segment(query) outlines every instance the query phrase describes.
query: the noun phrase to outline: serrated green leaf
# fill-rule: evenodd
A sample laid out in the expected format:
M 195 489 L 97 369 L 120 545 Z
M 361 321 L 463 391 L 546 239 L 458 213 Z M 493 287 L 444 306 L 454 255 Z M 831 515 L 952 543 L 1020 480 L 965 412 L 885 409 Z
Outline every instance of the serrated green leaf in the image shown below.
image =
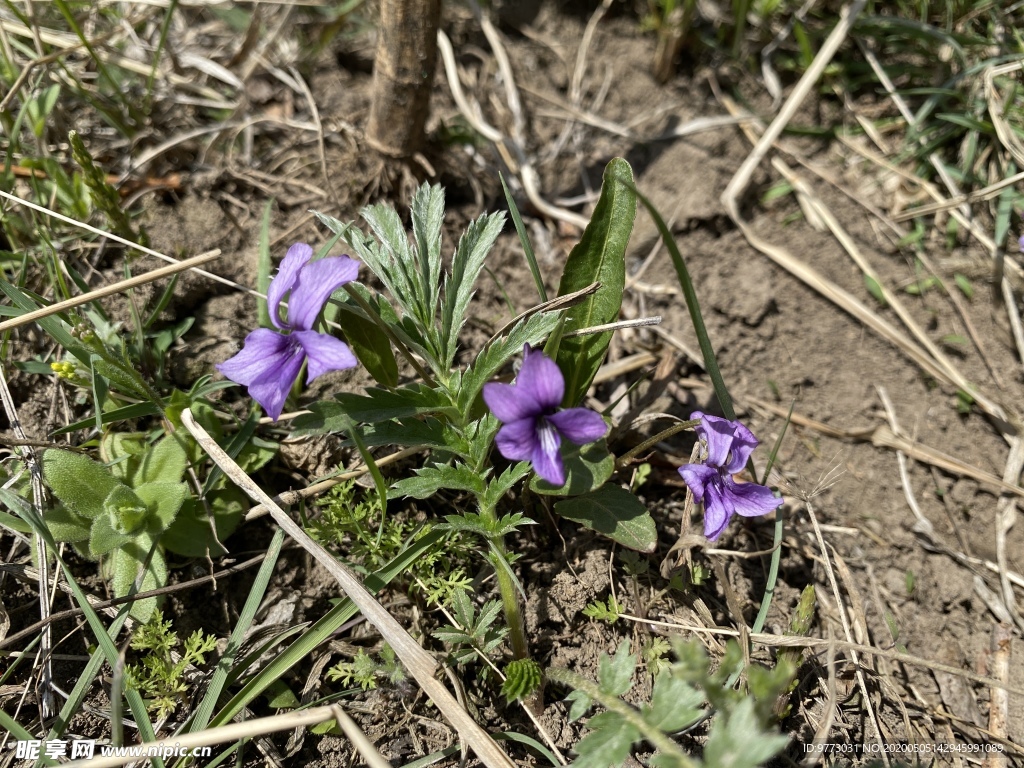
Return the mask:
M 441 250 L 441 238 L 445 201 L 444 189 L 440 186 L 423 183 L 414 194 L 410 209 L 413 236 L 419 259 L 419 264 L 423 282 L 426 288 L 426 295 L 437 300 L 440 296 L 440 277 L 442 265 Z
M 642 738 L 639 730 L 621 715 L 614 712 L 603 712 L 591 718 L 586 725 L 593 731 L 577 743 L 574 749 L 578 756 L 573 763 L 573 768 L 609 768 L 609 766 L 620 766 L 629 756 L 632 744 Z
M 568 311 L 564 329 L 566 333 L 616 321 L 620 311 L 625 280 L 625 254 L 636 213 L 637 199 L 633 187 L 633 171 L 624 159 L 614 157 L 605 168 L 601 194 L 592 217 L 579 242 L 570 252 L 559 284 L 558 297 L 570 294 L 596 282 L 601 284 L 599 290 Z M 563 402 L 568 408 L 577 405 L 586 393 L 604 359 L 612 334 L 607 332 L 562 339 L 555 361 L 565 376 L 565 394 Z
M 493 508 L 511 488 L 532 471 L 530 463 L 524 461 L 510 466 L 500 475 L 492 479 L 488 484 L 484 494 L 481 498 L 481 504 Z
M 630 644 L 629 640 L 622 640 L 613 658 L 604 653 L 600 658 L 598 679 L 602 691 L 614 697 L 619 697 L 623 695 L 630 689 L 632 677 L 636 667 L 637 657 L 630 653 Z
M 572 701 L 568 719 L 570 723 L 575 722 L 585 715 L 592 705 L 592 699 L 583 691 L 578 689 L 572 691 L 566 696 L 566 700 Z
M 47 484 L 56 497 L 71 511 L 83 517 L 91 519 L 101 515 L 104 509 L 103 504 L 114 488 L 121 485 L 108 470 L 96 462 L 83 455 L 58 449 L 48 449 L 43 456 L 43 471 Z
M 410 497 L 420 499 L 428 498 L 441 489 L 461 490 L 479 494 L 484 493 L 485 483 L 484 476 L 461 463 L 453 465 L 439 465 L 415 470 L 415 476 L 405 478 L 392 485 L 396 497 Z
M 755 715 L 754 701 L 749 698 L 743 698 L 728 710 L 720 712 L 713 720 L 704 750 L 704 761 L 708 765 L 736 768 L 756 768 L 781 751 L 789 741 L 789 737 L 773 733 L 759 723 Z
M 705 697 L 699 690 L 686 681 L 672 675 L 670 670 L 666 670 L 656 677 L 650 704 L 643 707 L 642 711 L 645 721 L 665 732 L 672 732 L 683 729 L 697 721 L 704 713 L 702 706 Z
M 294 419 L 295 428 L 306 431 L 315 430 L 322 432 L 344 432 L 347 419 L 359 423 L 372 423 L 439 413 L 451 408 L 451 404 L 442 393 L 422 385 L 413 385 L 394 391 L 372 388 L 363 395 L 344 393 L 336 396 L 336 401 L 321 401 L 308 406 L 312 413 Z
M 95 359 L 92 363 L 94 372 L 112 383 L 124 393 L 142 399 L 148 399 L 149 395 L 139 374 L 125 363 L 115 363 L 102 359 Z
M 580 523 L 586 527 L 611 538 L 623 546 L 642 552 L 653 552 L 657 544 L 657 531 L 653 519 L 643 504 L 636 496 L 614 484 L 606 484 L 597 490 L 583 495 L 565 499 L 556 503 L 553 508 L 557 514 Z
M 566 483 L 560 487 L 555 486 L 536 475 L 531 479 L 530 486 L 531 490 L 542 495 L 565 496 L 570 497 L 577 496 L 597 490 L 609 480 L 615 468 L 615 457 L 608 451 L 605 439 L 583 446 L 576 446 L 564 441 L 562 445 L 562 455 L 566 476 Z
M 499 212 L 485 215 L 471 222 L 460 239 L 452 263 L 451 274 L 446 278 L 442 308 L 442 332 L 444 343 L 446 367 L 450 367 L 455 357 L 459 332 L 464 324 L 469 303 L 472 298 L 476 282 L 485 260 L 504 225 L 504 214 Z
M 450 447 L 445 435 L 445 425 L 436 419 L 428 417 L 421 420 L 413 418 L 381 422 L 368 425 L 363 429 L 362 435 L 364 443 L 369 447 L 388 445 L 419 446 L 442 448 Z

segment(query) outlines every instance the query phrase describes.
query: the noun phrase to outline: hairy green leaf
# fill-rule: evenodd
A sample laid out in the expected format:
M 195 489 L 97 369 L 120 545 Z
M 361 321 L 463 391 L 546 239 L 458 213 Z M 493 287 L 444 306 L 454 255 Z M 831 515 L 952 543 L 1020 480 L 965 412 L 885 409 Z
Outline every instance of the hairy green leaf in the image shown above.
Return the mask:
M 92 519 L 102 514 L 104 510 L 104 502 L 116 486 L 122 486 L 103 466 L 83 455 L 58 449 L 48 449 L 43 456 L 43 473 L 47 483 L 54 495 L 71 511 L 83 517 Z
M 620 766 L 629 756 L 632 744 L 641 738 L 639 730 L 620 714 L 615 712 L 603 712 L 591 718 L 586 725 L 593 731 L 577 743 L 574 749 L 579 757 L 573 762 L 573 768 L 609 768 L 609 766 Z
M 455 356 L 459 332 L 464 324 L 469 303 L 472 298 L 477 278 L 484 264 L 485 259 L 504 225 L 504 213 L 491 213 L 471 222 L 459 241 L 453 260 L 451 273 L 446 280 L 442 305 L 442 331 L 446 363 L 450 368 Z
M 485 483 L 484 476 L 461 463 L 452 466 L 442 465 L 427 467 L 415 470 L 415 476 L 404 478 L 392 486 L 395 497 L 409 497 L 421 499 L 429 498 L 441 489 L 461 490 L 479 494 L 484 493 Z
M 140 486 L 134 490 L 139 498 L 146 504 L 151 521 L 150 532 L 161 532 L 167 529 L 173 522 L 188 494 L 186 483 L 158 482 L 152 482 Z
M 634 191 L 632 170 L 625 160 L 615 157 L 605 169 L 601 195 L 582 237 L 570 253 L 559 284 L 558 295 L 563 296 L 582 289 L 595 282 L 601 282 L 598 291 L 569 310 L 564 328 L 565 333 L 614 322 L 618 319 L 625 282 L 625 253 L 636 215 L 637 199 Z M 566 378 L 564 404 L 569 407 L 577 405 L 586 393 L 604 359 L 612 334 L 606 332 L 561 339 L 556 361 Z

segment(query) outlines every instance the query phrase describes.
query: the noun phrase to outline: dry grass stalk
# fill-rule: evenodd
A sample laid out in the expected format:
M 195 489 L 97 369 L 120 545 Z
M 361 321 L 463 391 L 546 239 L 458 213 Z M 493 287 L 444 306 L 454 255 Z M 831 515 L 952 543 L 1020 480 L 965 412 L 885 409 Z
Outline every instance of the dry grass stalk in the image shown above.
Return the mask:
M 508 757 L 434 676 L 439 665 L 373 596 L 356 576 L 330 553 L 306 534 L 220 447 L 195 421 L 189 409 L 182 412 L 182 422 L 208 455 L 235 484 L 255 501 L 266 507 L 278 525 L 297 543 L 305 549 L 329 572 L 370 623 L 374 625 L 424 691 L 488 768 L 512 768 L 513 764 Z

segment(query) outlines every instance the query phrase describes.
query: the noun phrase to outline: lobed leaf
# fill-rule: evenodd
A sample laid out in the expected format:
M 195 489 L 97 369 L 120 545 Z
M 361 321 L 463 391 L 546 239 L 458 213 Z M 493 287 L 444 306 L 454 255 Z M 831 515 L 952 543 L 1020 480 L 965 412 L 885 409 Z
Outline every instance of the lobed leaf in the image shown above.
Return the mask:
M 453 259 L 451 273 L 446 279 L 442 307 L 442 333 L 445 362 L 449 368 L 454 360 L 457 347 L 458 335 L 465 322 L 468 306 L 474 294 L 475 284 L 487 256 L 504 225 L 504 214 L 500 212 L 484 215 L 471 222 L 460 239 Z
M 392 486 L 396 496 L 423 499 L 428 498 L 442 489 L 460 490 L 482 495 L 485 488 L 484 476 L 472 470 L 464 464 L 458 463 L 454 465 L 436 465 L 415 470 L 415 476 L 402 479 Z

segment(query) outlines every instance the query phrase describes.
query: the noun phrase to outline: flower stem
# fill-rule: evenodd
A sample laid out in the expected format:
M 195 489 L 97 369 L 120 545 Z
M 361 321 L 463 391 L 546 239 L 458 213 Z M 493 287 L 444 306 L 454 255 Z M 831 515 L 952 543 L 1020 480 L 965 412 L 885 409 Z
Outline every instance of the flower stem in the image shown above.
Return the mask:
M 519 595 L 512 572 L 509 566 L 503 536 L 495 536 L 490 539 L 495 558 L 500 558 L 501 563 L 496 563 L 495 567 L 500 595 L 502 600 L 503 610 L 510 635 L 510 641 L 515 659 L 529 658 L 528 647 L 519 599 Z M 497 523 L 497 517 L 493 506 L 480 502 L 480 513 L 489 523 Z

